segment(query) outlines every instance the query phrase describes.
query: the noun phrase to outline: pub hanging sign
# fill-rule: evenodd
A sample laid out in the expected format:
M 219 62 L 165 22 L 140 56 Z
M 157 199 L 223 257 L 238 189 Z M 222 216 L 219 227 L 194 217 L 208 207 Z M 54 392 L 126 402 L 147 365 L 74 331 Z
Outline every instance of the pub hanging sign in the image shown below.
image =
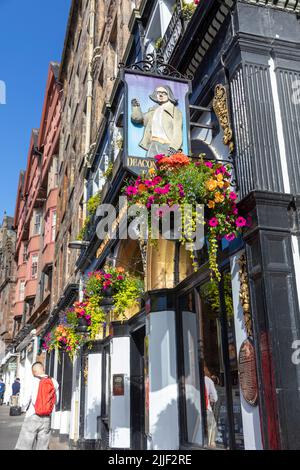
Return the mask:
M 124 159 L 124 166 L 136 174 L 144 173 L 155 164 L 154 156 L 160 154 L 171 155 L 180 150 L 189 155 L 190 146 L 189 137 L 189 103 L 188 98 L 191 91 L 191 83 L 187 78 L 182 78 L 178 72 L 172 76 L 168 76 L 143 72 L 139 70 L 123 69 L 122 77 L 125 87 L 125 98 Z

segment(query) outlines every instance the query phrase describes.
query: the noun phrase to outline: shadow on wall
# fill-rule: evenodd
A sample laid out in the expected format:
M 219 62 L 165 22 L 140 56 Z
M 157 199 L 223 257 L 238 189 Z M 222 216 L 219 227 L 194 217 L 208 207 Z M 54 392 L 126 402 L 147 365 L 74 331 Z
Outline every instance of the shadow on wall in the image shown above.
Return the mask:
M 98 429 L 98 417 L 100 417 L 101 412 L 100 397 L 99 395 L 99 400 L 94 399 L 92 403 L 87 405 L 85 409 L 84 424 L 84 439 L 92 440 L 96 440 L 101 438 L 100 433 L 100 429 Z
M 180 445 L 179 440 L 179 429 L 178 418 L 179 412 L 177 400 L 172 400 L 166 407 L 157 417 L 157 419 L 153 426 L 152 433 L 152 445 L 150 450 L 178 450 Z M 201 425 L 201 418 L 197 409 L 189 399 L 186 403 L 186 415 L 189 416 L 187 425 L 188 431 L 188 442 L 193 443 L 202 444 L 201 439 L 202 432 Z M 173 421 L 177 420 L 176 426 Z

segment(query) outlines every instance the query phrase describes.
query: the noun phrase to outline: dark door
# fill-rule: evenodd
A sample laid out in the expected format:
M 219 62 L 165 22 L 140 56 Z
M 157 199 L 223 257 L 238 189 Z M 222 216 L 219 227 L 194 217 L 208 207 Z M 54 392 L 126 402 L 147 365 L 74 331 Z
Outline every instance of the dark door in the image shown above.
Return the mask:
M 145 327 L 143 327 L 132 333 L 131 338 L 131 349 L 130 353 L 131 371 L 131 385 L 130 389 L 131 401 L 131 448 L 135 450 L 146 449 L 145 422 L 145 398 L 144 375 L 144 353 Z

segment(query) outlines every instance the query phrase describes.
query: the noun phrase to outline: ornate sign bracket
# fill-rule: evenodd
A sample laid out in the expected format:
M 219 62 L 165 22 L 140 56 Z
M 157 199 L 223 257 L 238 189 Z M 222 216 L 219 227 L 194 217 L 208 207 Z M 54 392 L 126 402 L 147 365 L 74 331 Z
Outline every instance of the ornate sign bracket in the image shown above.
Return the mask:
M 165 62 L 164 57 L 158 52 L 154 51 L 153 53 L 147 54 L 143 60 L 134 63 L 129 66 L 126 66 L 126 69 L 129 70 L 137 71 L 166 77 L 190 80 L 193 80 L 194 76 L 192 74 L 182 75 L 179 71 L 169 64 Z M 119 65 L 119 69 L 124 69 L 125 65 L 121 62 Z

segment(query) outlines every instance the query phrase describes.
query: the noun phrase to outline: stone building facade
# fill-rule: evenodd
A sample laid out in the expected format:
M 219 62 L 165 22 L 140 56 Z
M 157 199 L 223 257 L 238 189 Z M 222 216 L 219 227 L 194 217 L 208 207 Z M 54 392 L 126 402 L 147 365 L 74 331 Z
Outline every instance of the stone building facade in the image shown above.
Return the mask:
M 0 337 L 2 344 L 1 354 L 5 352 L 4 348 L 12 342 L 14 333 L 13 310 L 13 306 L 15 298 L 15 289 L 16 267 L 14 256 L 16 238 L 16 234 L 13 227 L 13 218 L 6 215 L 5 214 L 0 229 Z

